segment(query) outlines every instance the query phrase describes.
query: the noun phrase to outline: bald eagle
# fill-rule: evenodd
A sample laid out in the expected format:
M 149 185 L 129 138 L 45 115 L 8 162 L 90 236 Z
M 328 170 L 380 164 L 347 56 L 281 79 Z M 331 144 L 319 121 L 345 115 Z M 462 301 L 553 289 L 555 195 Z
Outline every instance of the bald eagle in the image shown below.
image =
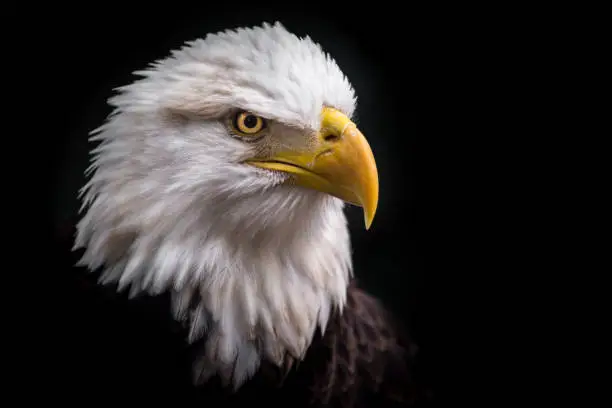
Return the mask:
M 220 388 L 230 400 L 257 383 L 271 395 L 290 388 L 296 406 L 382 406 L 392 402 L 404 407 L 412 398 L 409 364 L 413 343 L 403 342 L 389 315 L 376 299 L 359 289 L 353 278 L 350 239 L 343 207 L 346 202 L 363 208 L 366 229 L 370 227 L 376 211 L 379 189 L 376 164 L 369 143 L 351 119 L 356 105 L 355 91 L 334 60 L 309 38 L 299 38 L 278 24 L 220 32 L 192 42 L 137 74 L 142 78 L 122 88 L 108 102 L 115 109 L 89 139 L 98 145 L 93 149 L 87 184 L 81 190 L 82 207 L 74 247 L 83 251 L 80 264 L 100 273 L 101 284 L 116 284 L 119 291 L 128 290 L 131 296 L 170 293 L 173 318 L 184 325 L 186 339 L 193 351 L 193 382 L 199 389 Z

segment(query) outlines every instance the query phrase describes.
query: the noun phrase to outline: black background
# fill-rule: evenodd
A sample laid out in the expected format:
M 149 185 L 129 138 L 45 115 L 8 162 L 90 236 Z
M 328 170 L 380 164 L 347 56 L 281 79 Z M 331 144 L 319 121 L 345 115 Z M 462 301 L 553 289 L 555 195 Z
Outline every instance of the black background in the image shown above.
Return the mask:
M 280 8 L 238 4 L 213 5 L 200 2 L 197 6 L 148 4 L 146 10 L 106 7 L 52 9 L 53 17 L 36 19 L 36 41 L 28 41 L 27 55 L 34 85 L 45 102 L 37 115 L 28 118 L 40 127 L 47 160 L 43 176 L 49 180 L 49 207 L 53 238 L 51 264 L 45 260 L 46 304 L 45 357 L 51 357 L 45 383 L 51 385 L 48 400 L 78 404 L 84 392 L 97 401 L 137 400 L 154 389 L 153 399 L 190 402 L 189 372 L 182 341 L 170 327 L 168 311 L 162 302 L 145 298 L 129 302 L 109 289 L 95 287 L 95 279 L 69 267 L 75 259 L 69 252 L 77 206 L 76 194 L 84 179 L 83 172 L 87 164 L 88 132 L 100 125 L 110 111 L 105 102 L 114 88 L 133 81 L 132 73 L 187 41 L 224 29 L 280 21 L 297 35 L 309 35 L 331 54 L 350 79 L 359 98 L 356 121 L 370 141 L 378 164 L 381 187 L 379 210 L 371 231 L 364 231 L 360 209 L 348 208 L 354 253 L 355 272 L 364 287 L 379 298 L 405 322 L 420 348 L 416 374 L 421 387 L 436 398 L 448 391 L 442 378 L 460 372 L 452 381 L 459 383 L 470 370 L 469 366 L 446 368 L 453 357 L 464 352 L 459 345 L 466 333 L 457 309 L 465 299 L 458 288 L 471 265 L 462 263 L 468 234 L 454 230 L 468 193 L 458 173 L 459 133 L 449 122 L 457 116 L 445 108 L 460 110 L 462 102 L 444 86 L 459 77 L 462 53 L 447 57 L 446 41 L 453 42 L 452 33 L 441 34 L 421 20 L 417 9 L 402 11 L 381 7 L 362 9 L 325 6 Z M 473 385 L 462 391 L 472 395 L 479 386 Z

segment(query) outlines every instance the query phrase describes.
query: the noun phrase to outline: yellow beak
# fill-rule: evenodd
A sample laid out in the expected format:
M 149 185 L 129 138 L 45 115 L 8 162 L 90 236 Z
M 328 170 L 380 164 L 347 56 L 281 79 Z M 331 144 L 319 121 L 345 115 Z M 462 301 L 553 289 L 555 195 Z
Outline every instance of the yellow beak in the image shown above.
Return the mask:
M 322 117 L 321 128 L 317 134 L 314 143 L 308 148 L 301 151 L 283 151 L 265 159 L 254 159 L 246 162 L 252 165 L 271 170 L 281 171 L 291 175 L 290 180 L 297 185 L 317 190 L 326 193 L 363 208 L 366 230 L 371 226 L 377 207 L 379 189 L 377 167 L 370 147 L 366 139 L 353 122 L 346 115 L 335 109 L 326 107 L 322 111 Z

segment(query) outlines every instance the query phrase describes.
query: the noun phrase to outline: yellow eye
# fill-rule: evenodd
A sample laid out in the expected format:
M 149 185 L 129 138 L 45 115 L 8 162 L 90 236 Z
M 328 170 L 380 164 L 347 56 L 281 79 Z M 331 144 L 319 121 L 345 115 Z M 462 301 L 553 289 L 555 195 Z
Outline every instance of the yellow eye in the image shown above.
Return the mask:
M 259 132 L 264 129 L 265 125 L 264 119 L 251 113 L 247 112 L 241 112 L 236 115 L 234 125 L 236 129 L 241 133 L 248 135 L 253 135 Z

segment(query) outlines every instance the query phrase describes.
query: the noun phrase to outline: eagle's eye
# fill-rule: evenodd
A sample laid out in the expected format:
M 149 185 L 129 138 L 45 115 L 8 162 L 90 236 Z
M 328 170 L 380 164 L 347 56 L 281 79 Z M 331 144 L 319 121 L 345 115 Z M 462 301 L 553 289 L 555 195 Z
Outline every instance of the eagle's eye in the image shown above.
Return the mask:
M 249 112 L 242 111 L 237 113 L 234 119 L 233 124 L 235 129 L 239 134 L 243 135 L 252 136 L 256 135 L 260 132 L 265 128 L 266 124 L 265 120 L 261 117 L 253 114 Z

